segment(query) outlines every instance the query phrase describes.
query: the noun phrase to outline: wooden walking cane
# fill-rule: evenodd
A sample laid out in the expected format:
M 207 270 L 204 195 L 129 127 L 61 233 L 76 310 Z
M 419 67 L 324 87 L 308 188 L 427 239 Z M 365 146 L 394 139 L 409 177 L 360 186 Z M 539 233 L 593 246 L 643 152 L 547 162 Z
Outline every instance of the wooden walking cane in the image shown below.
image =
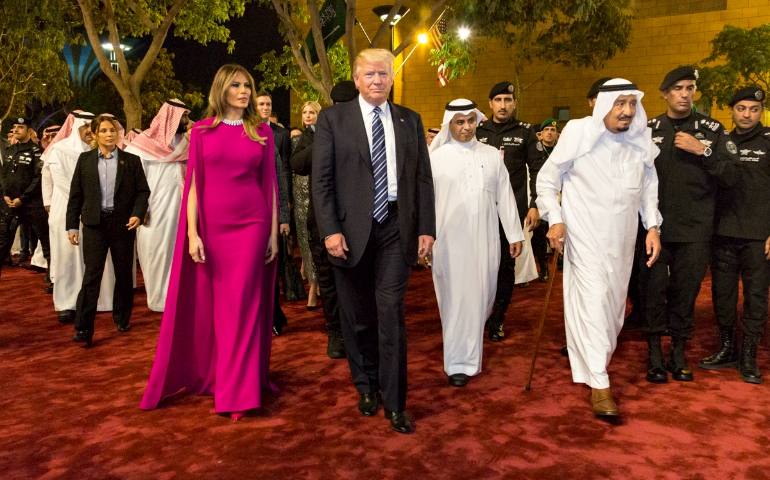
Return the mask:
M 525 389 L 526 391 L 530 391 L 530 387 L 534 371 L 541 335 L 544 327 L 544 323 L 555 277 L 556 277 L 557 263 L 559 254 L 557 250 L 553 250 L 553 254 L 552 267 L 543 309 L 538 329 L 536 336 L 534 352 L 528 377 Z

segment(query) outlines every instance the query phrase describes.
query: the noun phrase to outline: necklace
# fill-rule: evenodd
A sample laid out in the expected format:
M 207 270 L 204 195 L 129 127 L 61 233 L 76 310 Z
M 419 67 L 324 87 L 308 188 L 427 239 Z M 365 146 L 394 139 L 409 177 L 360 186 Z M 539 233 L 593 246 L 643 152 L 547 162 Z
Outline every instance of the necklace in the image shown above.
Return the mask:
M 235 120 L 231 120 L 224 118 L 223 118 L 221 122 L 231 126 L 238 126 L 243 125 L 243 119 Z

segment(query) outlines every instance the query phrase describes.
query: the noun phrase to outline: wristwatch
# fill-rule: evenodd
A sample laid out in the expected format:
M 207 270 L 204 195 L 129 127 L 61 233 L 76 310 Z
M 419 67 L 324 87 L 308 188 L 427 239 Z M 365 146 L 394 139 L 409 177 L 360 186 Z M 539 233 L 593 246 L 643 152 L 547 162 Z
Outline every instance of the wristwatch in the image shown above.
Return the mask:
M 712 154 L 712 150 L 709 146 L 705 147 L 701 156 L 708 157 Z
M 659 225 L 654 225 L 650 227 L 649 226 L 648 231 L 651 229 L 656 229 L 657 231 L 660 236 L 661 230 Z

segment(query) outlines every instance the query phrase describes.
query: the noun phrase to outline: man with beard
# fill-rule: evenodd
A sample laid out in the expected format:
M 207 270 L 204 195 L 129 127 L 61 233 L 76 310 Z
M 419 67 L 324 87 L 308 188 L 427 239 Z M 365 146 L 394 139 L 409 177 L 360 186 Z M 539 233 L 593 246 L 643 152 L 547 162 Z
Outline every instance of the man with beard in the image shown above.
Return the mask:
M 764 111 L 765 92 L 760 87 L 752 86 L 738 90 L 729 103 L 736 128 L 729 134 L 739 151 L 738 179 L 735 188 L 720 190 L 716 203 L 716 214 L 711 263 L 713 304 L 719 330 L 720 346 L 716 352 L 699 363 L 699 367 L 715 370 L 737 366 L 743 382 L 759 384 L 763 381 L 756 360 L 757 349 L 766 326 L 768 315 L 768 288 L 770 284 L 770 177 L 770 128 L 763 126 L 760 120 Z M 741 318 L 742 346 L 739 353 L 736 343 L 737 310 L 739 278 L 743 285 L 744 304 Z
M 510 178 L 522 226 L 530 231 L 536 228 L 540 221 L 536 202 L 537 194 L 535 186 L 538 172 L 544 161 L 537 149 L 538 139 L 531 125 L 518 120 L 513 116 L 516 106 L 513 83 L 505 81 L 494 85 L 489 94 L 489 105 L 493 113 L 492 119 L 479 123 L 476 133 L 477 139 L 482 143 L 495 147 L 500 151 Z M 508 255 L 501 255 L 497 281 L 496 294 L 492 313 L 488 319 L 490 341 L 499 342 L 505 338 L 503 324 L 516 281 L 515 276 L 515 260 Z M 501 249 L 505 251 L 509 244 L 504 229 L 499 227 Z M 529 175 L 531 200 L 528 202 L 527 180 Z

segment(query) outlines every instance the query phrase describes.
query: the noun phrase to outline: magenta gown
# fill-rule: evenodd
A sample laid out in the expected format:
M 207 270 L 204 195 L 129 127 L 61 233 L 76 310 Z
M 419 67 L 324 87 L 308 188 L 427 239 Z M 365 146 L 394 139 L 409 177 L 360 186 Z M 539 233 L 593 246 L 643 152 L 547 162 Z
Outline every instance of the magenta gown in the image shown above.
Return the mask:
M 277 261 L 264 265 L 271 227 L 273 203 L 277 192 L 273 136 L 268 124 L 259 125 L 259 136 L 266 138 L 264 146 L 249 139 L 242 126 L 232 126 L 222 123 L 211 129 L 197 127 L 212 125 L 214 118 L 197 122 L 191 133 L 188 165 L 168 293 L 154 362 L 140 408 L 153 410 L 163 398 L 185 389 L 200 395 L 214 395 L 215 411 L 220 412 L 243 411 L 261 406 L 261 388 L 274 388 L 268 378 L 272 333 L 272 318 L 276 267 Z M 203 242 L 206 259 L 204 264 L 195 264 L 189 255 L 186 222 L 187 200 L 193 171 L 195 175 L 199 213 L 199 234 Z

